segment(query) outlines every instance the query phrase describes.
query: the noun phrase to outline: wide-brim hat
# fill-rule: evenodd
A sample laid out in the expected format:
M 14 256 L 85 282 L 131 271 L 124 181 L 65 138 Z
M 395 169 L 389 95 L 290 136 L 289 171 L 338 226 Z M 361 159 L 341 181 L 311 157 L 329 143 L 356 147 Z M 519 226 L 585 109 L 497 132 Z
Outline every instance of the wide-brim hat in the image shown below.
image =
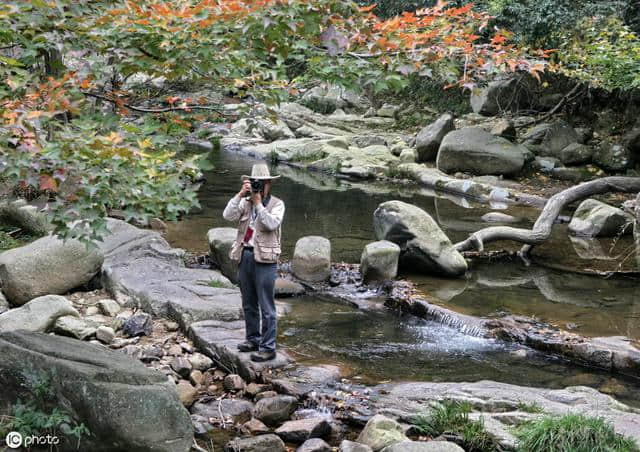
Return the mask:
M 276 179 L 280 177 L 280 175 L 271 175 L 268 165 L 263 163 L 253 164 L 252 168 L 251 175 L 242 175 L 241 177 L 243 180 L 248 179 L 265 180 L 269 180 Z

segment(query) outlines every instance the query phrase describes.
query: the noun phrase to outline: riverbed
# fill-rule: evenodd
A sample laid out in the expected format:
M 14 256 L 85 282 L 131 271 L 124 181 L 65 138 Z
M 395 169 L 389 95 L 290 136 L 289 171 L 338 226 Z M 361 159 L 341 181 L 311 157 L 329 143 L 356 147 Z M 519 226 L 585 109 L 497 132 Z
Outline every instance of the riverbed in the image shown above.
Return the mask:
M 420 380 L 435 381 L 473 381 L 488 379 L 517 384 L 558 388 L 569 385 L 589 385 L 633 403 L 640 395 L 634 385 L 601 372 L 588 370 L 527 350 L 486 339 L 470 337 L 446 326 L 410 317 L 398 317 L 384 310 L 362 311 L 351 306 L 309 297 L 290 300 L 291 312 L 280 322 L 280 339 L 300 361 L 339 364 L 347 375 L 367 382 Z M 453 310 L 478 316 L 488 316 L 506 313 L 534 316 L 569 330 L 591 336 L 621 335 L 640 339 L 640 281 L 632 276 L 602 277 L 583 273 L 619 270 L 619 256 L 631 247 L 631 240 L 625 237 L 614 240 L 581 241 L 567 237 L 566 225 L 558 224 L 549 243 L 536 249 L 536 263 L 523 263 L 519 258 L 472 262 L 467 278 L 448 279 L 405 272 L 400 276 L 413 281 L 424 294 Z M 359 262 L 363 247 L 374 239 L 372 213 L 381 202 L 398 199 L 417 205 L 432 215 L 454 243 L 486 225 L 479 218 L 489 211 L 500 211 L 518 218 L 517 226 L 530 227 L 540 211 L 534 208 L 478 204 L 462 198 L 436 194 L 412 184 L 397 182 L 386 183 L 343 180 L 281 165 L 271 170 L 283 176 L 274 183 L 274 194 L 284 200 L 287 209 L 283 226 L 283 260 L 290 260 L 296 240 L 305 235 L 320 235 L 331 239 L 333 262 Z M 196 253 L 207 253 L 206 231 L 214 227 L 235 226 L 222 220 L 222 212 L 228 200 L 239 190 L 241 175 L 248 173 L 254 160 L 220 150 L 211 156 L 215 169 L 205 174 L 206 180 L 199 193 L 202 209 L 170 227 L 167 236 L 171 244 Z M 622 265 L 626 269 L 634 268 L 636 256 L 632 256 Z M 500 243 L 495 248 L 517 249 L 514 245 Z M 553 263 L 553 269 L 539 263 Z M 560 268 L 572 268 L 571 273 Z

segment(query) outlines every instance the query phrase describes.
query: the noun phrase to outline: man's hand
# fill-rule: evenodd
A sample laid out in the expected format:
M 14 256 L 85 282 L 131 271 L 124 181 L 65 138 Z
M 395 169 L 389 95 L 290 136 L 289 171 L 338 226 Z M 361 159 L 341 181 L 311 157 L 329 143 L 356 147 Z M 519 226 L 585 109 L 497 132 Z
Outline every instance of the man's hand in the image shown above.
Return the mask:
M 256 206 L 262 203 L 262 197 L 260 192 L 256 192 L 258 193 L 251 193 L 251 200 L 254 206 Z
M 251 192 L 251 183 L 249 180 L 245 180 L 243 183 L 242 187 L 238 194 L 236 195 L 242 198 L 246 196 L 247 194 Z

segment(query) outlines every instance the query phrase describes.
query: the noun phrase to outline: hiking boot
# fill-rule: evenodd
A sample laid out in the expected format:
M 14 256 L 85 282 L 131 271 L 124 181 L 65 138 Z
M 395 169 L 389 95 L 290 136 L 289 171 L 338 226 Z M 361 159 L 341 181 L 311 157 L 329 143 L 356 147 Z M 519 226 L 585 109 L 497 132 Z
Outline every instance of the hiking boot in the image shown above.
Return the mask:
M 259 351 L 261 352 L 252 353 L 250 356 L 251 361 L 258 362 L 262 362 L 269 361 L 275 359 L 276 355 L 276 351 Z
M 244 342 L 237 345 L 238 350 L 242 352 L 253 352 L 258 351 L 258 345 L 253 343 L 249 341 Z

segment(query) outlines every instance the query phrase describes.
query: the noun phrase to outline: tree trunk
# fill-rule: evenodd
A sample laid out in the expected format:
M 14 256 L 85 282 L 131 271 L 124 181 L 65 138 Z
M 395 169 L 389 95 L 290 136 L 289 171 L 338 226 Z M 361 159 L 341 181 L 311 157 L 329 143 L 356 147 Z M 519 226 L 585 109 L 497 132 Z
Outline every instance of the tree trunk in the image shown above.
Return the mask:
M 583 183 L 565 190 L 551 197 L 546 204 L 532 229 L 515 228 L 504 226 L 489 227 L 473 233 L 465 240 L 454 245 L 458 251 L 467 251 L 473 249 L 483 252 L 484 244 L 502 240 L 511 240 L 525 244 L 520 251 L 522 255 L 528 254 L 534 246 L 542 243 L 549 238 L 553 224 L 563 209 L 572 203 L 594 195 L 610 192 L 616 192 L 635 193 L 640 192 L 640 178 L 634 177 L 613 176 Z

